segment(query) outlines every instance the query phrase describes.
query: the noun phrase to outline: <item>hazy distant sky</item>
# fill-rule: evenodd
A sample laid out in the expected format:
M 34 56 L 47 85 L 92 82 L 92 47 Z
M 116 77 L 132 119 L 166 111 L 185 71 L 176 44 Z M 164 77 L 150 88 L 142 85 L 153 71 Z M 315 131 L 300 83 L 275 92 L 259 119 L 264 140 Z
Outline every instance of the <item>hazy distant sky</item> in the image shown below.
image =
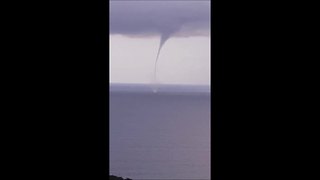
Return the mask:
M 158 61 L 157 74 L 157 78 L 160 83 L 189 84 L 209 84 L 210 80 L 210 1 L 205 1 L 110 1 L 110 75 L 111 83 L 117 82 L 122 83 L 153 83 L 154 65 L 160 42 L 160 36 L 169 37 L 162 48 Z

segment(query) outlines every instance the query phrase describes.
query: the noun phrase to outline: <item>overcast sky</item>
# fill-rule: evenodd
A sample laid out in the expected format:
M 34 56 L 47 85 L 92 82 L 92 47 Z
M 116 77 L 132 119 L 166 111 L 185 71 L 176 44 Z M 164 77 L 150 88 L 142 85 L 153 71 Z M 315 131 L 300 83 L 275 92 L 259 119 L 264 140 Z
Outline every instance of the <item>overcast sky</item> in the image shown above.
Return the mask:
M 111 83 L 154 83 L 154 67 L 159 46 L 162 38 L 163 45 L 157 64 L 157 83 L 190 84 L 210 84 L 210 1 L 204 1 L 110 1 L 110 75 Z

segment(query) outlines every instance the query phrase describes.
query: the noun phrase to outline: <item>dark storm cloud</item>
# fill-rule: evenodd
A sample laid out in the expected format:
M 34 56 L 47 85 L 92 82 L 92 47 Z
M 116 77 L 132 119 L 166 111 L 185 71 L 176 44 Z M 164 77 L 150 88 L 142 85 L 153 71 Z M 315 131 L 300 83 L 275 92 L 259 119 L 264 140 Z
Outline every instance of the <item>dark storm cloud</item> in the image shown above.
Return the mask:
M 147 36 L 152 35 L 173 36 L 207 35 L 209 33 L 210 21 L 210 1 L 136 1 L 110 1 L 110 34 L 119 34 L 133 36 Z

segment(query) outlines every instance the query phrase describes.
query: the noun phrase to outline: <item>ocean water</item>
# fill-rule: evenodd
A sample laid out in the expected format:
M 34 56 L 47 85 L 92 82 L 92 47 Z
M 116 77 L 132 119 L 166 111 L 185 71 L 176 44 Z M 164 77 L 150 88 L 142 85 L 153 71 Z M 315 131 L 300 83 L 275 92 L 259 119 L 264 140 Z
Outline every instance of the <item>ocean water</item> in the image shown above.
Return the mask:
M 127 177 L 135 180 L 158 179 L 164 180 L 167 179 L 198 179 L 210 179 L 210 94 L 202 92 L 200 93 L 172 93 L 128 92 L 116 92 L 110 92 L 110 163 L 110 174 L 118 176 Z

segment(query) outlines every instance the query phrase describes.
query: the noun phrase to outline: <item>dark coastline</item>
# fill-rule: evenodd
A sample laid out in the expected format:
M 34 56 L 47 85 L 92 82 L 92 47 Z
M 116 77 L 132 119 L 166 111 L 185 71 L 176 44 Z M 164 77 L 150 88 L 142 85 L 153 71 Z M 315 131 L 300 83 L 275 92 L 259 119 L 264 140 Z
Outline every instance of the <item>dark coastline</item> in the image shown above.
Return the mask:
M 109 180 L 131 180 L 133 179 L 119 177 L 113 175 L 109 175 Z

